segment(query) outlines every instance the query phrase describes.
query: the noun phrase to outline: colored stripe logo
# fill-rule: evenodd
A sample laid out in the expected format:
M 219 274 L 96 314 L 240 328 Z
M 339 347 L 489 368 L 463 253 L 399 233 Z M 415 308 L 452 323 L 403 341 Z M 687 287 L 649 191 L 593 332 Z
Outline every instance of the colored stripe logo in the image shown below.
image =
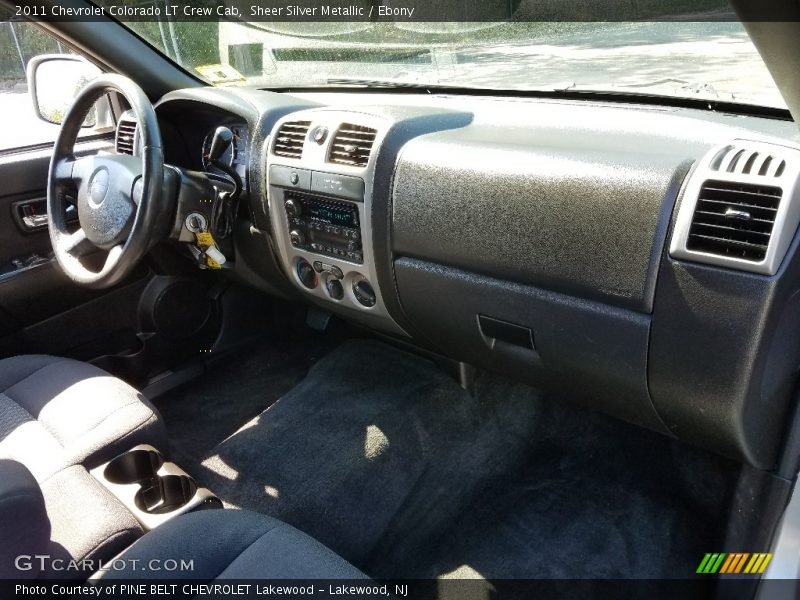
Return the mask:
M 772 553 L 706 553 L 696 571 L 699 574 L 763 574 L 773 556 Z

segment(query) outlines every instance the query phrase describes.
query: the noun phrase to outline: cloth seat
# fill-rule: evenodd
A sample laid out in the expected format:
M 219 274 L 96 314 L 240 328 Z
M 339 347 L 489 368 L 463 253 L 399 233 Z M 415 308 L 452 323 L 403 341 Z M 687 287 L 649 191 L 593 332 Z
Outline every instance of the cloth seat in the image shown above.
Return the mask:
M 142 528 L 132 513 L 80 465 L 75 465 L 57 472 L 40 485 L 25 466 L 15 461 L 0 460 L 0 531 L 3 535 L 0 545 L 0 579 L 50 578 L 65 579 L 85 579 L 95 571 L 100 563 L 105 563 L 129 546 L 144 533 Z
M 43 550 L 50 558 L 65 561 L 107 561 L 141 537 L 143 530 L 133 514 L 95 479 L 88 471 L 138 444 L 148 443 L 166 452 L 168 448 L 165 428 L 158 412 L 136 389 L 96 367 L 74 360 L 41 355 L 26 355 L 0 360 L 0 455 L 5 468 L 16 475 L 6 485 L 20 486 L 24 479 L 19 473 L 26 471 L 39 488 L 38 495 L 44 502 L 44 515 L 36 519 L 30 517 L 40 505 L 34 500 L 28 501 L 32 509 L 25 511 L 14 505 L 9 517 L 18 520 L 24 530 L 46 531 L 49 538 Z M 45 567 L 40 577 L 85 578 L 87 574 L 80 571 L 56 571 Z M 0 572 L 5 573 L 14 567 L 4 560 Z M 21 578 L 31 573 L 17 573 Z
M 97 579 L 188 579 L 210 581 L 218 579 L 343 579 L 362 580 L 368 578 L 363 573 L 317 541 L 289 525 L 271 517 L 243 510 L 217 509 L 196 512 L 176 517 L 146 534 L 118 557 L 127 568 L 110 570 L 96 575 Z M 153 572 L 141 569 L 141 565 L 151 564 L 151 561 L 161 561 L 153 564 L 167 565 L 169 561 L 192 561 L 193 568 L 189 570 L 161 570 Z
M 73 465 L 82 465 L 89 470 L 140 443 L 148 443 L 167 452 L 167 438 L 165 428 L 158 412 L 136 389 L 92 365 L 69 359 L 40 355 L 26 355 L 0 360 L 0 458 L 16 460 L 26 466 L 40 483 L 59 471 Z

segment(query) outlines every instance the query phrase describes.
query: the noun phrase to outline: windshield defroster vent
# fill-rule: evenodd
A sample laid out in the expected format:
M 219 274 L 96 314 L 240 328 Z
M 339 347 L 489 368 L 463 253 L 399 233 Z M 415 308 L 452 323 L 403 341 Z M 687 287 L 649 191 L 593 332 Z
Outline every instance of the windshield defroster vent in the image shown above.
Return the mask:
M 338 129 L 332 142 L 329 157 L 329 162 L 334 163 L 362 167 L 368 164 L 370 154 L 377 134 L 377 130 L 369 127 L 354 124 L 344 123 Z
M 273 147 L 273 154 L 280 156 L 298 159 L 302 157 L 304 143 L 311 123 L 310 121 L 292 121 L 282 124 L 275 137 L 275 141 Z
M 786 167 L 786 160 L 762 149 L 751 148 L 746 146 L 728 145 L 717 152 L 710 164 L 711 170 L 719 172 L 744 175 L 751 175 L 769 177 L 781 177 Z
M 115 147 L 117 154 L 121 154 L 134 155 L 137 123 L 130 119 L 122 118 L 118 123 L 115 141 Z
M 687 241 L 687 249 L 701 252 L 759 262 L 765 258 L 783 191 L 778 187 L 710 180 L 704 183 L 700 191 Z

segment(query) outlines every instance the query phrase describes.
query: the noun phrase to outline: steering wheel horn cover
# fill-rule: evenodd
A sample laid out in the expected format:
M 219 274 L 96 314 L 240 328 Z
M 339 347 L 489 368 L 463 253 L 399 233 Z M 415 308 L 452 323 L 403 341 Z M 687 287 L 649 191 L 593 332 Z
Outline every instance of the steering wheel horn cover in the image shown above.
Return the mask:
M 93 80 L 81 90 L 67 113 L 55 145 L 49 171 L 47 197 L 49 231 L 56 259 L 66 275 L 79 284 L 96 288 L 104 288 L 116 284 L 132 271 L 151 246 L 159 215 L 164 176 L 162 142 L 153 106 L 140 87 L 127 77 L 108 73 Z M 85 116 L 99 98 L 112 90 L 124 96 L 136 114 L 140 141 L 140 156 L 102 154 L 80 157 L 74 156 L 74 146 Z M 66 225 L 66 188 L 77 189 L 77 207 L 80 229 L 72 233 Z M 93 272 L 79 260 L 92 247 L 107 250 L 108 254 L 101 269 Z
M 85 231 L 88 241 L 100 248 L 107 250 L 117 244 L 124 242 L 131 230 L 136 213 L 136 205 L 133 199 L 134 182 L 141 178 L 141 162 L 133 157 L 121 156 L 112 157 L 94 157 L 94 168 L 78 188 L 77 206 L 80 224 Z

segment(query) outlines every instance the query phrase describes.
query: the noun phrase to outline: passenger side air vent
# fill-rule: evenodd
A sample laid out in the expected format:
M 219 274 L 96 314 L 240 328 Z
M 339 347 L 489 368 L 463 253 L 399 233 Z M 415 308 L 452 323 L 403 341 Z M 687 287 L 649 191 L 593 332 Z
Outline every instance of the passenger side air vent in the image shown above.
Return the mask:
M 689 177 L 682 195 L 669 249 L 670 256 L 676 259 L 768 275 L 777 273 L 786 256 L 800 224 L 800 149 L 781 144 L 750 140 L 735 140 L 731 143 L 710 149 L 696 164 Z
M 275 137 L 273 148 L 273 154 L 280 156 L 299 159 L 302 156 L 305 139 L 311 123 L 310 121 L 293 121 L 282 124 Z
M 708 180 L 701 186 L 687 241 L 687 249 L 707 253 L 758 262 L 765 258 L 782 197 L 782 190 L 777 187 L 722 181 Z
M 376 137 L 377 130 L 366 126 L 344 123 L 338 129 L 332 142 L 329 157 L 329 162 L 334 163 L 362 167 L 368 164 L 370 153 Z
M 118 123 L 116 132 L 115 147 L 117 154 L 121 154 L 134 155 L 137 124 L 134 120 L 123 117 Z

